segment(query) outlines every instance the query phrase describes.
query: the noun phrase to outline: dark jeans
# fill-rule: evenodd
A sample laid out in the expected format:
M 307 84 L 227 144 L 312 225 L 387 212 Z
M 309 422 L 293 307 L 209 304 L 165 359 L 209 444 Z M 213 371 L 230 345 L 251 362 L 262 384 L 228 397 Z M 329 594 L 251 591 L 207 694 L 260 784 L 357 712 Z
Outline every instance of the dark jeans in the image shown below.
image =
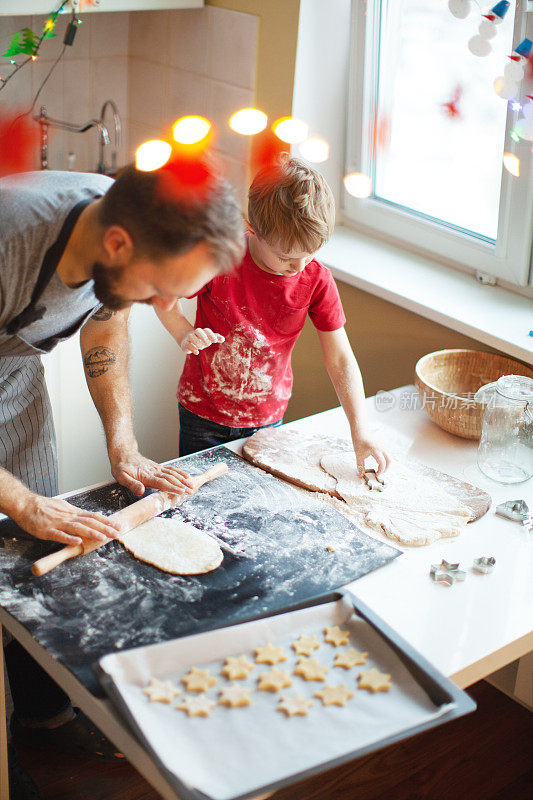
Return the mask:
M 263 428 L 278 427 L 282 424 L 282 420 L 268 425 L 249 428 L 236 428 L 222 425 L 203 418 L 187 410 L 180 403 L 179 408 L 180 431 L 179 438 L 179 455 L 184 456 L 244 437 L 248 437 Z

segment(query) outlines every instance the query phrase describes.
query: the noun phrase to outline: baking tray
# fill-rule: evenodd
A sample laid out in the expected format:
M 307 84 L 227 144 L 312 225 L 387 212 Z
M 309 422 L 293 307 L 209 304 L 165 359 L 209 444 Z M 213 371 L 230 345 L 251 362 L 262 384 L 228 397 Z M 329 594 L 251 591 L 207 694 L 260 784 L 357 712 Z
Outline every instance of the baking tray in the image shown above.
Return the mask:
M 371 609 L 348 591 L 340 590 L 283 609 L 251 621 L 176 640 L 104 656 L 93 668 L 107 694 L 182 800 L 242 800 L 273 791 L 474 711 L 476 706 L 468 695 L 443 676 Z M 268 642 L 283 645 L 288 659 L 276 666 L 291 671 L 293 686 L 274 695 L 263 691 L 252 692 L 252 706 L 230 709 L 216 704 L 209 718 L 191 718 L 167 704 L 150 703 L 141 691 L 151 677 L 173 680 L 177 685 L 190 666 L 209 667 L 219 682 L 206 693 L 215 701 L 220 687 L 229 682 L 219 674 L 225 656 L 245 653 L 252 659 L 253 648 Z M 297 657 L 288 646 L 301 633 L 320 633 L 324 625 L 339 624 L 350 629 L 350 645 L 369 652 L 367 664 L 348 671 L 330 668 L 325 683 L 307 682 L 292 674 Z M 344 683 L 356 693 L 343 708 L 323 705 L 318 698 L 306 717 L 288 717 L 275 711 L 279 696 L 298 693 L 309 699 L 326 684 Z M 392 675 L 391 691 L 373 694 L 357 689 L 356 674 L 373 666 Z M 331 667 L 336 649 L 324 643 L 313 655 Z M 259 674 L 271 668 L 267 665 L 257 665 L 248 678 L 237 683 L 254 686 Z

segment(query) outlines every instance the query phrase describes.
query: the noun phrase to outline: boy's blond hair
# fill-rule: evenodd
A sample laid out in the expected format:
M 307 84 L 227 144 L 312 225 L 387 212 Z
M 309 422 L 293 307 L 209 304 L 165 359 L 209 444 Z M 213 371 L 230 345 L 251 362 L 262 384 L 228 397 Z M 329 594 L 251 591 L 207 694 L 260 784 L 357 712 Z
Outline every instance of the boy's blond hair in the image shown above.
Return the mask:
M 254 232 L 272 246 L 282 246 L 284 253 L 300 249 L 306 253 L 314 253 L 329 239 L 333 230 L 335 218 L 335 208 L 333 194 L 323 176 L 300 159 L 285 153 L 278 157 L 273 164 L 260 170 L 256 175 L 249 190 L 248 203 L 248 221 Z

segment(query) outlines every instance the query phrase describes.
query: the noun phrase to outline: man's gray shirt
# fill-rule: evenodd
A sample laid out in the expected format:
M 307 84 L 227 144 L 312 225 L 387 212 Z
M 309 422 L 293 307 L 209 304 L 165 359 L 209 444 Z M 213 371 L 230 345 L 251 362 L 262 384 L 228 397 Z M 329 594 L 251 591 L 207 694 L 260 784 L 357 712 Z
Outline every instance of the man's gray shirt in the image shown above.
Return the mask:
M 0 355 L 23 355 L 37 352 L 28 345 L 38 348 L 42 341 L 62 334 L 93 309 L 100 305 L 94 294 L 91 280 L 76 289 L 68 288 L 55 272 L 39 299 L 38 306 L 44 308 L 44 316 L 20 329 L 18 335 L 6 332 L 6 326 L 31 304 L 32 294 L 48 250 L 56 241 L 70 212 L 81 201 L 86 201 L 103 196 L 113 181 L 106 176 L 86 173 L 42 171 L 0 179 Z

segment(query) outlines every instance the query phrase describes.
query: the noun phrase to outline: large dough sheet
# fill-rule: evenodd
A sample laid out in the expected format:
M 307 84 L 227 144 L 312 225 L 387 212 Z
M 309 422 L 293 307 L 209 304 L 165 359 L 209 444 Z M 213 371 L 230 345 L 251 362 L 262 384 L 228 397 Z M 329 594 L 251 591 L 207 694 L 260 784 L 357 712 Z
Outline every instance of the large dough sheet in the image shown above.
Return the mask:
M 437 718 L 449 711 L 452 705 L 436 707 L 393 650 L 371 626 L 356 615 L 347 601 L 342 600 L 233 627 L 107 656 L 100 662 L 149 745 L 166 768 L 184 783 L 217 800 L 225 800 L 256 792 L 267 785 L 333 760 Z M 293 672 L 297 657 L 289 646 L 302 633 L 315 633 L 322 643 L 324 625 L 341 624 L 350 629 L 350 646 L 370 652 L 367 665 L 347 671 L 339 668 L 330 669 L 325 682 L 333 685 L 344 683 L 356 692 L 344 708 L 325 706 L 312 694 L 326 684 L 293 677 L 293 686 L 276 694 L 255 689 L 258 674 L 269 669 L 268 665 L 258 665 L 242 684 L 254 687 L 251 706 L 232 709 L 216 705 L 209 718 L 191 718 L 167 705 L 148 701 L 142 690 L 152 677 L 177 682 L 193 666 L 209 668 L 219 682 L 208 691 L 208 696 L 216 700 L 220 686 L 229 682 L 219 674 L 226 656 L 246 653 L 253 661 L 253 648 L 270 642 L 284 646 L 288 660 L 276 666 Z M 391 675 L 393 684 L 389 691 L 373 694 L 355 688 L 357 672 L 373 666 Z M 316 701 L 308 717 L 287 717 L 276 709 L 279 695 L 297 693 Z M 323 644 L 313 655 L 331 667 L 336 652 L 345 649 Z

